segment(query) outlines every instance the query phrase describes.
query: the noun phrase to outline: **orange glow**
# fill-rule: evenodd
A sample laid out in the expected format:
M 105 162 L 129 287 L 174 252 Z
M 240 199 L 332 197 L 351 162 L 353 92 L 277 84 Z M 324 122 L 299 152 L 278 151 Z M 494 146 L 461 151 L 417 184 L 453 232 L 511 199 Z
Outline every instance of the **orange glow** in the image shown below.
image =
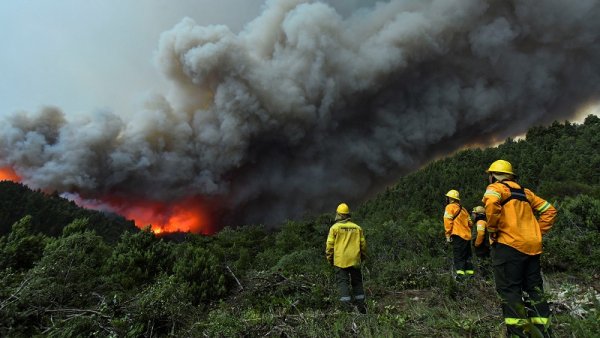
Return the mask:
M 0 181 L 7 180 L 17 182 L 19 182 L 21 179 L 14 171 L 12 168 L 8 167 L 4 167 L 0 168 Z
M 108 197 L 91 200 L 85 199 L 74 193 L 73 201 L 80 206 L 86 208 L 100 210 L 109 210 L 121 215 L 126 218 L 134 221 L 135 225 L 140 228 L 144 228 L 150 225 L 152 231 L 156 234 L 161 234 L 175 232 L 188 232 L 206 234 L 214 234 L 215 230 L 212 224 L 209 216 L 207 203 L 200 197 L 190 197 L 175 201 L 165 202 L 151 201 L 125 197 Z M 21 182 L 21 177 L 19 177 L 11 167 L 0 167 L 0 181 L 7 180 L 17 182 Z
M 118 213 L 128 219 L 132 219 L 137 227 L 144 228 L 150 224 L 151 230 L 156 234 L 176 232 L 187 232 L 207 234 L 214 234 L 209 216 L 206 210 L 202 199 L 198 197 L 191 197 L 169 203 L 165 202 L 149 201 L 118 198 L 108 198 L 105 202 Z

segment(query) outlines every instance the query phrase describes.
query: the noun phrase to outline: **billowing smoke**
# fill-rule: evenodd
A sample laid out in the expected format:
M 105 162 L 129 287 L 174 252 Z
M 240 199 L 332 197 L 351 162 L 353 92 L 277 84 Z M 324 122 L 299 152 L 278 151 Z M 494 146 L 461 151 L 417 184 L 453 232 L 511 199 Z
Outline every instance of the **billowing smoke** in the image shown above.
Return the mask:
M 76 193 L 87 198 L 101 199 L 106 196 L 167 202 L 197 195 L 208 201 L 224 223 L 276 222 L 316 212 L 333 210 L 340 201 L 355 203 L 433 157 L 474 142 L 487 143 L 524 132 L 531 125 L 572 117 L 579 107 L 599 99 L 600 85 L 600 0 L 560 1 L 402 0 L 379 3 L 343 15 L 324 2 L 300 0 L 268 0 L 261 15 L 236 34 L 225 26 L 200 26 L 187 18 L 161 36 L 156 57 L 158 67 L 172 85 L 170 93 L 148 99 L 144 109 L 123 118 L 107 111 L 84 117 L 68 118 L 59 109 L 47 108 L 36 114 L 15 113 L 0 125 L 0 166 L 11 166 L 25 182 L 35 187 Z

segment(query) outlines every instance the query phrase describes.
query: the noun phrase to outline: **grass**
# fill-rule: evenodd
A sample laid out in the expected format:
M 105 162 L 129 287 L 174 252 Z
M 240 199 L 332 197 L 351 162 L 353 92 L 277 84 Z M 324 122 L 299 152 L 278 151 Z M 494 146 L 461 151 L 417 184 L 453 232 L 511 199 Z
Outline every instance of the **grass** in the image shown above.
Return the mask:
M 242 291 L 230 299 L 214 306 L 208 317 L 199 320 L 192 335 L 205 335 L 219 337 L 239 336 L 314 337 L 503 337 L 505 333 L 500 305 L 492 280 L 476 277 L 469 281 L 458 283 L 448 276 L 440 275 L 438 285 L 422 289 L 397 290 L 380 286 L 374 280 L 366 281 L 368 315 L 340 310 L 335 303 L 335 285 L 322 275 L 324 281 L 328 281 L 331 295 L 320 303 L 301 297 L 316 297 L 320 292 L 304 291 L 282 295 L 280 290 L 288 289 L 278 278 L 275 286 L 262 295 L 248 291 Z M 567 311 L 558 312 L 553 319 L 554 334 L 559 337 L 588 337 L 600 331 L 598 320 L 598 304 L 587 303 L 588 315 L 584 317 L 574 316 Z M 558 275 L 547 278 L 552 281 L 553 292 L 560 292 L 554 287 L 562 285 L 566 277 Z M 312 289 L 324 286 L 317 283 L 307 283 L 319 278 L 308 277 L 304 280 Z M 251 306 L 253 297 L 260 297 L 261 311 Z M 301 284 L 300 279 L 291 279 L 290 283 Z M 554 303 L 553 308 L 557 311 L 561 305 Z M 262 274 L 262 284 L 269 278 Z M 271 301 L 272 306 L 263 306 Z M 557 293 L 551 299 L 558 299 Z

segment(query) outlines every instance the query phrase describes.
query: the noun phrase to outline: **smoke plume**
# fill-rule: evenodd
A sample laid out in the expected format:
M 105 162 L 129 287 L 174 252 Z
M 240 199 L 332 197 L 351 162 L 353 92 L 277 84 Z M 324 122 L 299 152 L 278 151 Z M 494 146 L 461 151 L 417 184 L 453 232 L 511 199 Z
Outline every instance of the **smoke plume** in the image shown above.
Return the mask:
M 33 114 L 20 112 L 7 117 L 0 126 L 0 166 L 12 167 L 25 183 L 44 189 L 76 193 L 86 198 L 102 200 L 105 196 L 166 202 L 200 196 L 224 224 L 261 222 L 272 224 L 310 212 L 332 211 L 341 200 L 354 204 L 435 156 L 474 142 L 487 143 L 524 132 L 530 126 L 573 116 L 579 107 L 597 100 L 600 93 L 600 0 L 559 1 L 402 0 L 379 3 L 344 14 L 324 2 L 301 0 L 268 0 L 261 15 L 236 34 L 225 26 L 200 26 L 188 17 L 161 36 L 155 60 L 159 70 L 171 84 L 170 92 L 150 98 L 139 111 L 122 117 L 110 112 L 99 112 L 90 116 L 70 118 L 54 107 Z

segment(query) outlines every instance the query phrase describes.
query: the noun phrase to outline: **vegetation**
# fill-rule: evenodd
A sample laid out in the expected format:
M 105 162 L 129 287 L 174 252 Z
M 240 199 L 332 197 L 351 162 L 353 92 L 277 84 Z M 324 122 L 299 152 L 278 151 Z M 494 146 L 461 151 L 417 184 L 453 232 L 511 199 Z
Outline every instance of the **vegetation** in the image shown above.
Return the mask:
M 289 221 L 272 231 L 260 226 L 226 228 L 213 236 L 189 235 L 179 243 L 155 237 L 148 229 L 138 231 L 121 222 L 128 231 L 110 230 L 121 235 L 112 240 L 102 228 L 109 221 L 97 215 L 93 217 L 71 205 L 64 209 L 51 207 L 58 199 L 10 182 L 0 182 L 0 220 L 10 219 L 13 223 L 0 239 L 0 336 L 110 336 L 114 337 L 197 336 L 224 337 L 243 336 L 470 337 L 502 336 L 503 323 L 492 279 L 480 268 L 476 277 L 467 283 L 456 283 L 450 272 L 450 248 L 445 244 L 441 219 L 445 191 L 460 189 L 464 206 L 470 208 L 478 204 L 486 185 L 484 170 L 492 161 L 502 157 L 513 163 L 522 183 L 553 203 L 559 210 L 558 221 L 545 239 L 545 252 L 542 257 L 548 295 L 554 315 L 553 325 L 556 336 L 592 337 L 600 330 L 600 118 L 590 115 L 583 124 L 556 123 L 546 128 L 532 128 L 524 141 L 508 140 L 496 148 L 463 150 L 453 156 L 436 161 L 401 179 L 396 184 L 356 209 L 352 217 L 365 229 L 370 254 L 363 267 L 369 314 L 349 313 L 338 308 L 333 272 L 324 258 L 324 244 L 332 215 L 323 215 L 296 221 Z
M 63 198 L 57 193 L 47 194 L 39 190 L 31 190 L 25 185 L 8 181 L 0 181 L 0 236 L 8 234 L 13 224 L 25 216 L 30 215 L 29 226 L 33 232 L 54 236 L 61 235 L 63 227 L 77 219 L 88 219 L 90 228 L 110 243 L 116 242 L 124 231 L 133 231 L 137 229 L 132 221 L 129 221 L 118 215 L 80 208 L 73 202 Z

